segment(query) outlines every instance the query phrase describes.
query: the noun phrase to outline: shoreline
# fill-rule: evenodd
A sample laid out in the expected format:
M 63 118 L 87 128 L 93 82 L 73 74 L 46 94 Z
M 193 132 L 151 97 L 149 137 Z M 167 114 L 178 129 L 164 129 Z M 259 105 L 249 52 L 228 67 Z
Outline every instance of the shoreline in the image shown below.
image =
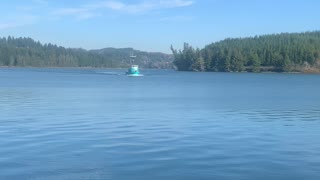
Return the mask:
M 23 66 L 0 66 L 0 69 L 4 69 L 5 68 L 9 69 L 28 68 L 37 68 L 42 69 L 40 68 L 45 68 L 60 69 L 58 68 L 64 69 L 68 68 L 73 69 L 128 69 L 126 68 L 115 68 L 99 67 L 54 67 L 56 66 L 49 67 L 51 66 L 45 67 L 29 66 L 21 67 Z
M 117 68 L 99 67 L 54 67 L 56 66 L 50 67 L 44 67 L 28 66 L 24 67 L 10 66 L 0 66 L 0 69 L 17 69 L 21 68 L 30 69 L 34 68 L 43 69 L 107 69 L 124 70 L 128 68 Z M 231 72 L 213 71 L 202 71 L 205 73 L 209 72 L 232 73 L 246 73 L 265 74 L 320 74 L 320 71 L 316 72 L 313 71 L 309 72 L 299 72 L 295 71 L 289 72 L 281 72 L 273 71 L 255 72 L 246 71 L 238 72 Z M 173 70 L 179 72 L 188 72 L 201 73 L 203 72 L 195 71 L 181 71 L 173 69 L 161 69 L 164 70 Z M 154 69 L 157 70 L 159 69 Z

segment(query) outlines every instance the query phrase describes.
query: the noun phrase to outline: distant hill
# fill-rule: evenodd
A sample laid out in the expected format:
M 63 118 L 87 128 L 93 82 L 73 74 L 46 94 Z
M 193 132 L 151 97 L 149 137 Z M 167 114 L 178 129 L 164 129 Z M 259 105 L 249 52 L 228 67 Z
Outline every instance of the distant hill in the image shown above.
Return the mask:
M 266 71 L 283 72 L 320 72 L 320 31 L 313 31 L 315 32 L 293 33 L 286 33 L 266 35 L 244 38 L 231 38 L 208 45 L 202 49 L 195 49 L 188 44 L 184 43 L 184 49 L 179 51 L 172 48 L 173 53 L 175 58 L 174 63 L 179 70 L 184 71 L 208 71 L 231 72 L 251 71 L 256 72 Z
M 94 50 L 90 50 L 89 52 L 100 55 L 106 59 L 109 60 L 116 61 L 122 67 L 127 67 L 130 62 L 130 55 L 134 55 L 137 56 L 134 63 L 139 65 L 140 67 L 145 68 L 172 68 L 173 55 L 165 54 L 166 53 L 151 52 L 147 52 L 136 50 L 132 48 L 103 48 L 105 49 Z
M 135 50 L 131 48 L 124 48 L 120 49 L 112 48 L 108 48 L 97 50 L 88 50 L 72 48 L 66 48 L 49 43 L 47 44 L 43 44 L 30 38 L 15 38 L 10 36 L 6 38 L 0 38 L 0 66 L 21 67 L 85 67 L 108 68 L 128 67 L 130 63 L 129 57 L 132 53 L 137 56 L 135 63 L 139 65 L 143 68 L 171 68 L 172 66 L 173 56 L 167 54 L 146 52 Z

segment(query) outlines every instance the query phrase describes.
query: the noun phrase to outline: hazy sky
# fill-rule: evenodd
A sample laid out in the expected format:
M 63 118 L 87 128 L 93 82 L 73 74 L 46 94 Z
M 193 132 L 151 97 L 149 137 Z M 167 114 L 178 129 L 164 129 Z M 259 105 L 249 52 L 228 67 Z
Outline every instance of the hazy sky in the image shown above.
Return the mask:
M 170 52 L 170 44 L 177 48 L 182 48 L 183 42 L 187 42 L 197 47 L 201 48 L 210 43 L 230 37 L 244 37 L 264 34 L 286 32 L 296 32 L 316 30 L 320 30 L 320 1 L 316 0 L 12 0 L 0 2 L 0 36 L 30 37 L 43 43 L 52 43 L 67 47 L 91 49 L 96 49 L 108 47 L 132 47 L 140 50 L 164 52 Z

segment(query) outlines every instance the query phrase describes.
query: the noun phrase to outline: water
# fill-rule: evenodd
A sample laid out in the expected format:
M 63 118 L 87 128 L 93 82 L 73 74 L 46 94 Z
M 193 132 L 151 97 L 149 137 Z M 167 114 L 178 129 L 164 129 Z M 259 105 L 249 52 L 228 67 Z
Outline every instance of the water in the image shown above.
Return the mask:
M 316 180 L 320 179 L 320 76 L 301 74 L 257 74 L 235 73 L 195 73 L 153 70 L 141 70 L 145 77 L 131 78 L 124 75 L 125 70 L 91 69 L 11 69 L 1 68 L 0 76 L 0 179 L 164 179 L 215 179 L 230 180 L 265 179 Z

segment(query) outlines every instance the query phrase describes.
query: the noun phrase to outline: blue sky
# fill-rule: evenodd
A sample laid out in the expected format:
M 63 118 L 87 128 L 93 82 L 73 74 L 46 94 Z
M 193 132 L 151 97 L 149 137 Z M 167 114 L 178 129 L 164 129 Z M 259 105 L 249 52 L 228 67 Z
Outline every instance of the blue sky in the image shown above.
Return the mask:
M 30 37 L 43 43 L 52 43 L 66 47 L 93 49 L 109 47 L 132 47 L 140 50 L 162 52 L 169 53 L 171 44 L 176 48 L 182 48 L 183 42 L 187 42 L 196 47 L 201 48 L 210 43 L 230 37 L 245 37 L 264 34 L 287 32 L 296 32 L 320 30 L 320 16 L 319 11 L 320 1 L 314 0 L 129 0 L 23 0 L 12 0 L 0 2 L 0 36 Z

